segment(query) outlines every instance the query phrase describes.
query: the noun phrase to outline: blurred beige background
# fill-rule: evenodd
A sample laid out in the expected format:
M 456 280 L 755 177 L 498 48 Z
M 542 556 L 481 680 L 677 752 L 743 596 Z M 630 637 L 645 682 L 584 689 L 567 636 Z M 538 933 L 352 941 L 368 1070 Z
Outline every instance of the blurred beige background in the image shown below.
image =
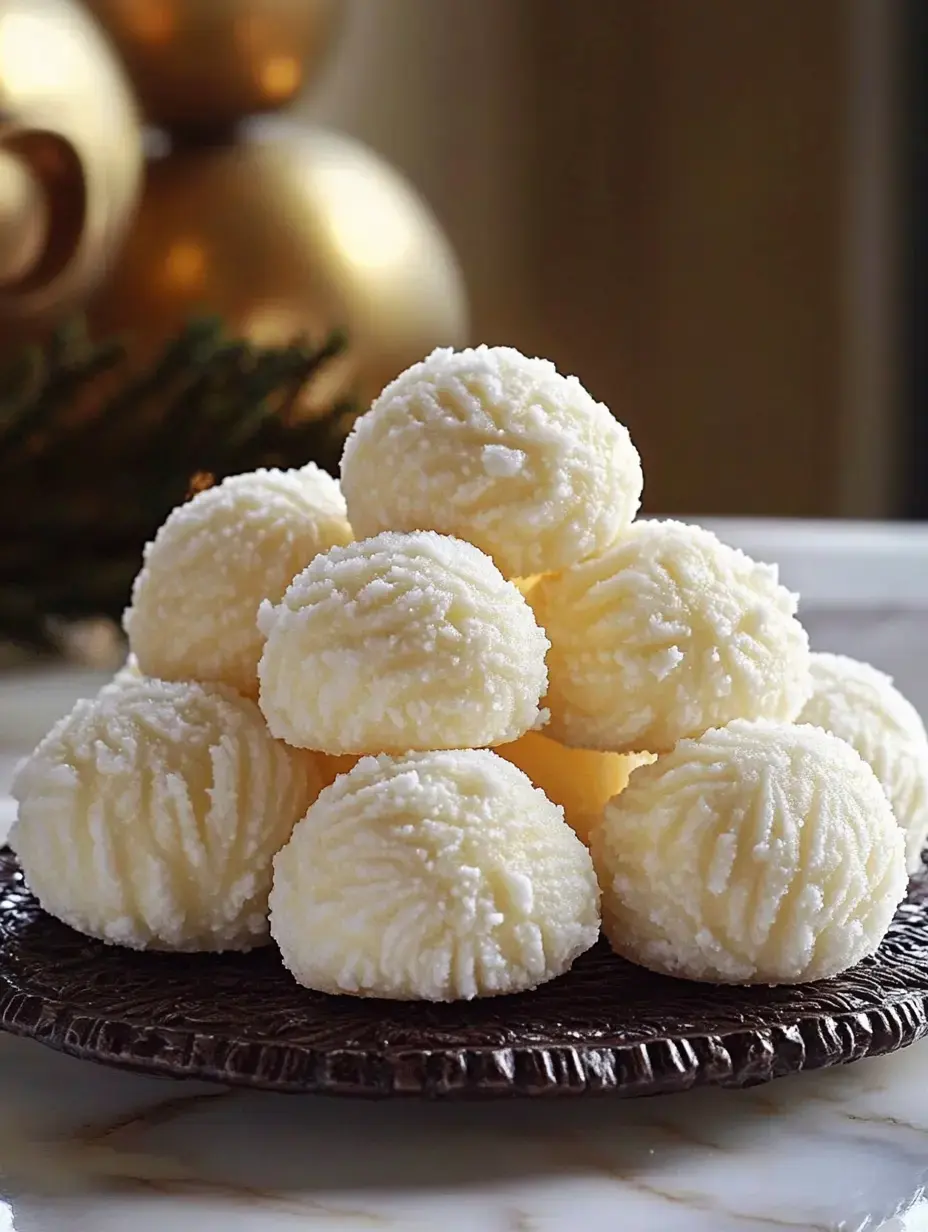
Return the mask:
M 505 342 L 548 357 L 577 374 L 628 423 L 646 459 L 648 510 L 661 512 L 892 516 L 900 500 L 896 471 L 898 440 L 895 131 L 898 102 L 898 0 L 711 0 L 353 0 L 339 53 L 302 113 L 361 137 L 411 177 L 437 211 L 461 257 L 472 297 L 473 341 Z

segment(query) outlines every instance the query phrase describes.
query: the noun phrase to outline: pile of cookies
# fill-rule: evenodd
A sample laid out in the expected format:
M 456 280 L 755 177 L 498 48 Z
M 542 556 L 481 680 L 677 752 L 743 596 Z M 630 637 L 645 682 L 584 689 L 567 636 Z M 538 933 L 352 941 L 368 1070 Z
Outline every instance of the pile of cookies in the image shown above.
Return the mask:
M 274 942 L 298 982 L 326 993 L 440 1001 L 523 991 L 561 974 L 604 932 L 618 954 L 661 973 L 709 982 L 774 984 L 828 978 L 879 947 L 928 833 L 928 738 L 917 714 L 881 672 L 840 656 L 812 654 L 792 596 L 769 565 L 758 564 L 698 526 L 637 519 L 643 481 L 640 459 L 626 429 L 573 378 L 507 347 L 455 351 L 440 349 L 395 379 L 357 422 L 343 452 L 340 484 L 314 467 L 234 476 L 175 509 L 148 548 L 125 618 L 131 660 L 95 700 L 81 702 L 44 739 L 15 780 L 20 812 L 10 839 L 42 908 L 89 936 L 132 948 L 221 951 Z

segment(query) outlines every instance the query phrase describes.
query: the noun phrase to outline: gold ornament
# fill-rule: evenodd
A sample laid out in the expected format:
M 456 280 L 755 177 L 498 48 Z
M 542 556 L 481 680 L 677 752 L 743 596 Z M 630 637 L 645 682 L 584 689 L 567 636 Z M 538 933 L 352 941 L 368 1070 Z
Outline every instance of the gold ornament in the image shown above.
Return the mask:
M 38 263 L 46 244 L 48 233 L 48 204 L 40 182 L 23 158 L 11 151 L 0 148 L 0 286 L 8 287 L 19 283 Z
M 227 127 L 248 114 L 280 109 L 294 99 L 307 85 L 328 47 L 344 5 L 336 0 L 85 0 L 108 30 L 128 69 L 147 119 L 172 131 L 213 130 Z
M 141 166 L 141 145 L 134 103 L 120 67 L 93 20 L 70 0 L 0 0 L 0 305 L 5 341 L 74 307 L 100 278 L 118 247 L 136 196 Z
M 439 344 L 458 345 L 466 340 L 466 307 L 462 281 L 452 252 L 429 209 L 402 178 L 365 147 L 345 137 L 275 117 L 246 120 L 245 112 L 284 106 L 315 71 L 344 6 L 343 0 L 91 0 L 91 6 L 121 49 L 149 114 L 171 131 L 149 160 L 144 194 L 131 235 L 112 274 L 88 307 L 94 331 L 130 330 L 143 357 L 151 354 L 191 314 L 219 314 L 229 330 L 261 345 L 282 345 L 301 335 L 318 340 L 342 328 L 349 343 L 340 358 L 326 368 L 323 384 L 311 385 L 300 407 L 312 410 L 344 395 L 366 403 L 395 375 Z
M 396 173 L 364 147 L 344 136 L 283 120 L 265 120 L 249 123 L 232 143 L 180 147 L 150 162 L 143 202 L 118 264 L 90 308 L 91 323 L 99 334 L 128 329 L 150 350 L 185 318 L 203 310 L 220 314 L 229 330 L 263 345 L 282 344 L 303 333 L 317 340 L 334 328 L 344 328 L 349 346 L 325 371 L 325 385 L 311 386 L 312 402 L 321 406 L 348 392 L 367 403 L 400 371 L 438 344 L 459 344 L 466 335 L 466 311 L 458 269 L 449 246 L 427 208 Z

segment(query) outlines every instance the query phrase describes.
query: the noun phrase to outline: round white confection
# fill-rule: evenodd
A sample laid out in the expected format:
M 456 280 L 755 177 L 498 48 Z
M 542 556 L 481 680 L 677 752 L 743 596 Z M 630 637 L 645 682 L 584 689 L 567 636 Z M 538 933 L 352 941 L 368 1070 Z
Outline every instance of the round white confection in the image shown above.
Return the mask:
M 136 656 L 130 653 L 124 663 L 116 672 L 110 681 L 100 689 L 99 694 L 107 695 L 119 690 L 126 684 L 135 685 L 144 678 L 139 668 Z
M 738 718 L 794 719 L 811 692 L 808 637 L 796 618 L 797 598 L 778 583 L 776 567 L 757 563 L 701 528 L 673 521 L 643 521 L 630 527 L 619 543 L 602 556 L 538 581 L 528 598 L 550 639 L 548 705 L 552 719 L 545 733 L 569 745 L 621 752 L 663 752 L 678 741 Z
M 840 655 L 814 653 L 811 658 L 813 694 L 801 713 L 800 721 L 822 727 L 850 743 L 875 772 L 885 791 L 906 837 L 908 870 L 914 874 L 921 866 L 921 854 L 928 831 L 928 737 L 923 723 L 914 707 L 894 686 L 891 678 L 868 664 Z
M 267 640 L 259 666 L 260 703 L 272 733 L 294 745 L 333 754 L 370 753 L 493 745 L 513 740 L 544 719 L 537 706 L 546 686 L 545 655 L 548 643 L 523 596 L 512 583 L 505 581 L 490 559 L 472 545 L 430 532 L 403 534 L 389 532 L 318 556 L 291 584 L 279 605 L 262 604 L 258 620 Z
M 591 844 L 603 891 L 603 929 L 617 953 L 653 971 L 694 980 L 738 984 L 798 983 L 832 977 L 876 951 L 907 888 L 903 836 L 874 772 L 848 744 L 816 727 L 761 721 L 740 721 L 683 742 L 653 764 L 636 770 L 624 792 L 606 807 L 603 823 L 592 833 Z
M 338 482 L 312 464 L 294 471 L 264 470 L 233 476 L 174 510 L 146 549 L 143 567 L 134 584 L 131 607 L 125 612 L 124 625 L 142 673 L 165 679 L 224 683 L 249 696 L 257 695 L 256 669 L 263 643 L 255 622 L 258 605 L 266 598 L 278 600 L 292 579 L 319 552 L 352 539 Z
M 507 577 L 522 577 L 557 569 L 606 549 L 633 519 L 639 506 L 643 480 L 639 456 L 626 429 L 571 376 L 562 376 L 548 360 L 528 358 L 511 348 L 482 346 L 462 351 L 440 348 L 396 378 L 357 422 L 345 446 L 340 473 L 351 520 L 359 537 L 385 530 L 431 529 L 470 541 L 489 554 Z
M 599 937 L 598 889 L 589 853 L 551 802 L 514 766 L 485 749 L 367 757 L 323 791 L 275 861 L 270 925 L 286 966 L 301 984 L 323 992 L 442 1002 L 528 990 L 565 972 Z
M 86 935 L 133 948 L 190 951 L 246 950 L 268 941 L 267 905 L 273 858 L 320 789 L 315 757 L 272 740 L 256 704 L 225 687 L 143 680 L 80 703 L 46 736 L 16 776 L 13 790 L 20 807 L 10 838 L 34 894 L 46 911 Z

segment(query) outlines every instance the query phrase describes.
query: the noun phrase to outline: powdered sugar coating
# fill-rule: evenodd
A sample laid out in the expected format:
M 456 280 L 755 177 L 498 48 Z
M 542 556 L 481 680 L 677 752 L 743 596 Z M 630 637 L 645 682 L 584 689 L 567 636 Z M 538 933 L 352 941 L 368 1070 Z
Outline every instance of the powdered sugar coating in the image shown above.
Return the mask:
M 848 744 L 814 726 L 738 721 L 683 742 L 655 763 L 635 771 L 625 791 L 606 807 L 603 824 L 592 833 L 592 850 L 603 890 L 604 931 L 616 951 L 634 962 L 664 974 L 717 983 L 795 983 L 830 978 L 876 951 L 907 888 L 903 837 L 874 772 Z
M 343 452 L 341 475 L 351 521 L 361 537 L 385 530 L 431 529 L 470 541 L 489 554 L 507 577 L 522 577 L 557 569 L 606 549 L 631 522 L 639 506 L 643 481 L 640 459 L 626 429 L 571 376 L 562 376 L 548 360 L 528 358 L 510 347 L 481 347 L 459 351 L 441 347 L 395 379 L 356 423 Z
M 799 717 L 802 722 L 820 726 L 850 743 L 875 772 L 906 835 L 908 872 L 913 873 L 921 867 L 921 854 L 928 831 L 928 736 L 923 722 L 914 707 L 894 686 L 891 678 L 868 664 L 841 655 L 814 653 L 811 657 L 813 693 Z
M 84 934 L 131 948 L 191 951 L 245 950 L 268 942 L 267 903 L 274 856 L 318 792 L 320 784 L 313 754 L 292 750 L 271 739 L 257 705 L 227 688 L 142 680 L 79 703 L 46 736 L 16 776 L 13 789 L 20 810 L 10 838 L 30 886 L 45 910 Z
M 123 664 L 116 672 L 110 681 L 102 687 L 98 694 L 109 694 L 119 690 L 126 684 L 136 685 L 144 677 L 139 668 L 136 656 L 130 652 Z
M 559 810 L 515 767 L 485 749 L 367 757 L 322 792 L 275 861 L 270 925 L 286 966 L 301 984 L 324 992 L 443 1002 L 527 990 L 568 970 L 574 959 L 594 944 L 599 934 L 598 889 L 589 853 L 566 824 Z
M 134 584 L 131 607 L 125 612 L 124 625 L 142 673 L 170 680 L 188 679 L 224 683 L 249 696 L 257 696 L 257 665 L 263 642 L 256 625 L 257 606 L 266 598 L 278 600 L 295 574 L 319 552 L 352 539 L 344 502 L 337 481 L 313 464 L 294 470 L 261 470 L 231 477 L 174 510 L 145 551 L 144 564 Z
M 267 641 L 259 666 L 261 706 L 273 734 L 292 744 L 332 754 L 391 752 L 493 745 L 514 739 L 543 720 L 538 704 L 546 686 L 545 654 L 549 643 L 518 588 L 504 580 L 489 558 L 470 544 L 431 532 L 404 534 L 388 532 L 318 556 L 291 584 L 279 605 L 262 604 L 258 621 Z
M 602 556 L 538 581 L 528 598 L 550 639 L 548 704 L 552 719 L 546 733 L 569 745 L 622 752 L 665 752 L 679 740 L 739 718 L 794 719 L 811 693 L 808 637 L 796 618 L 797 598 L 778 583 L 776 567 L 757 563 L 704 529 L 674 521 L 643 521 L 630 527 L 619 543 Z

